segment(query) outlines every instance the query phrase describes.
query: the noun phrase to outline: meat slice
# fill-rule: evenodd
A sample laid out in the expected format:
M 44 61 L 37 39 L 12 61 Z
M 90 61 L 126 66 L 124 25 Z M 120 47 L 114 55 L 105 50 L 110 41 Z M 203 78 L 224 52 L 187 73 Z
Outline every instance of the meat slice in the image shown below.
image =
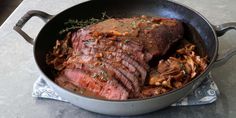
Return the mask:
M 112 79 L 112 78 L 105 82 L 100 81 L 91 77 L 87 74 L 82 71 L 78 69 L 67 69 L 63 71 L 60 76 L 56 78 L 56 81 L 68 81 L 79 87 L 90 91 L 98 95 L 107 98 L 105 99 L 116 100 L 124 100 L 128 98 L 128 92 L 114 79 Z M 62 82 L 61 84 L 63 86 L 64 86 Z M 56 82 L 59 84 L 61 83 Z M 65 80 L 60 80 L 63 79 Z

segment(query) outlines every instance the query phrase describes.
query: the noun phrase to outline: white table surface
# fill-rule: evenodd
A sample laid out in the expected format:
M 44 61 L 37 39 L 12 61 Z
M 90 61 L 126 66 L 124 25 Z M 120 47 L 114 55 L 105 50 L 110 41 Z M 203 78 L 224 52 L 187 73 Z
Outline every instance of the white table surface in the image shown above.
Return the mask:
M 56 14 L 85 0 L 24 0 L 19 6 L 3 24 L 0 28 L 0 95 L 0 118 L 69 118 L 73 117 L 84 118 L 98 118 L 111 117 L 85 111 L 70 104 L 56 101 L 36 99 L 31 97 L 32 85 L 39 75 L 33 57 L 33 46 L 28 43 L 18 34 L 12 29 L 18 20 L 29 10 L 41 10 L 51 14 Z M 236 96 L 236 58 L 234 57 L 227 63 L 225 65 L 215 69 L 212 72 L 216 82 L 220 90 L 221 94 L 216 102 L 208 105 L 200 106 L 178 107 L 171 107 L 149 114 L 141 116 L 135 116 L 138 117 L 159 117 L 164 118 L 173 117 L 186 118 L 190 117 L 195 118 L 207 118 L 205 117 L 214 118 L 232 118 L 236 117 L 236 102 L 235 104 Z M 231 0 L 174 0 L 191 7 L 202 14 L 213 24 L 218 24 L 232 21 L 236 21 L 236 0 Z M 236 31 L 229 31 L 227 34 L 220 38 L 220 53 L 224 52 L 228 49 L 236 46 Z M 44 22 L 37 18 L 33 18 L 25 25 L 24 29 L 30 36 L 35 37 L 44 24 Z

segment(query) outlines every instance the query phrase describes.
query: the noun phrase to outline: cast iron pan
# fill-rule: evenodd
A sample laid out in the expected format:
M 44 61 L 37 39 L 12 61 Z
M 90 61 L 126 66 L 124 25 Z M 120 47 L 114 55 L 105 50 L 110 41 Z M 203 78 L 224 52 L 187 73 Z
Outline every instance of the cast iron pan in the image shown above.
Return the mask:
M 173 103 L 186 96 L 196 88 L 208 74 L 213 67 L 224 63 L 232 56 L 236 53 L 236 49 L 233 49 L 224 55 L 218 57 L 218 38 L 216 37 L 223 35 L 227 30 L 236 28 L 236 23 L 228 23 L 217 26 L 212 25 L 200 14 L 192 9 L 174 2 L 163 0 L 125 0 L 127 1 L 119 0 L 96 0 L 82 3 L 63 11 L 57 15 L 53 16 L 41 11 L 30 11 L 21 18 L 15 26 L 14 28 L 18 33 L 24 37 L 27 42 L 33 44 L 34 48 L 34 54 L 35 60 L 42 75 L 47 83 L 54 88 L 55 91 L 63 98 L 67 100 L 71 103 L 82 108 L 90 111 L 104 114 L 125 116 L 123 115 L 136 115 L 155 111 L 168 106 Z M 116 101 L 96 99 L 72 93 L 60 87 L 53 82 L 53 73 L 51 68 L 45 63 L 45 55 L 55 44 L 56 39 L 60 36 L 58 32 L 64 28 L 64 22 L 68 21 L 68 19 L 76 19 L 80 20 L 92 18 L 100 18 L 102 12 L 106 12 L 106 14 L 112 17 L 129 17 L 142 15 L 166 17 L 179 19 L 186 24 L 187 35 L 188 39 L 193 39 L 193 41 L 198 42 L 197 46 L 204 54 L 208 55 L 209 64 L 205 72 L 198 76 L 184 87 L 167 93 L 163 95 L 149 98 L 147 99 L 140 99 L 121 101 Z M 30 37 L 21 29 L 28 20 L 34 16 L 41 17 L 47 24 L 42 28 L 37 37 L 34 39 Z

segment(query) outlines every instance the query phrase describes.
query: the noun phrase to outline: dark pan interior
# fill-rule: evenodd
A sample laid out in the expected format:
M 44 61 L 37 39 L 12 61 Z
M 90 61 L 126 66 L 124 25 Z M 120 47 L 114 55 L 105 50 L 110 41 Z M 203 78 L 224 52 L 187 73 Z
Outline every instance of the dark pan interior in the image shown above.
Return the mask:
M 186 39 L 196 43 L 200 53 L 203 55 L 207 54 L 211 63 L 217 49 L 216 44 L 217 43 L 215 35 L 207 21 L 193 11 L 183 6 L 169 1 L 163 0 L 131 0 L 127 1 L 115 0 L 95 0 L 93 1 L 87 2 L 80 4 L 68 9 L 57 15 L 44 26 L 40 32 L 36 40 L 34 52 L 36 61 L 41 70 L 45 74 L 50 78 L 53 78 L 53 70 L 49 67 L 47 65 L 45 61 L 46 55 L 47 52 L 52 49 L 53 45 L 55 45 L 55 40 L 59 39 L 60 35 L 59 36 L 59 31 L 63 29 L 64 23 L 70 19 L 77 19 L 79 20 L 93 18 L 91 17 L 97 18 L 101 18 L 101 13 L 106 12 L 107 15 L 113 17 L 129 17 L 142 15 L 163 17 L 174 18 L 181 20 L 185 23 L 186 34 L 185 35 Z

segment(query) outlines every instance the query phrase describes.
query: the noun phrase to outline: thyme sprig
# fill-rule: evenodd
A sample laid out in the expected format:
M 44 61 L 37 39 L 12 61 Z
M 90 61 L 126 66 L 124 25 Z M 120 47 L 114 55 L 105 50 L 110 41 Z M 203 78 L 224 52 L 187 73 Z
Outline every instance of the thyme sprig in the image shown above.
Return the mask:
M 105 12 L 104 12 L 100 14 L 102 14 L 102 15 L 100 19 L 95 18 L 91 18 L 86 20 L 70 19 L 66 22 L 64 23 L 65 27 L 65 28 L 60 31 L 59 30 L 59 34 L 63 34 L 68 32 L 72 30 L 80 29 L 89 25 L 97 23 L 105 20 L 106 19 L 111 18 L 105 14 L 107 13 Z

